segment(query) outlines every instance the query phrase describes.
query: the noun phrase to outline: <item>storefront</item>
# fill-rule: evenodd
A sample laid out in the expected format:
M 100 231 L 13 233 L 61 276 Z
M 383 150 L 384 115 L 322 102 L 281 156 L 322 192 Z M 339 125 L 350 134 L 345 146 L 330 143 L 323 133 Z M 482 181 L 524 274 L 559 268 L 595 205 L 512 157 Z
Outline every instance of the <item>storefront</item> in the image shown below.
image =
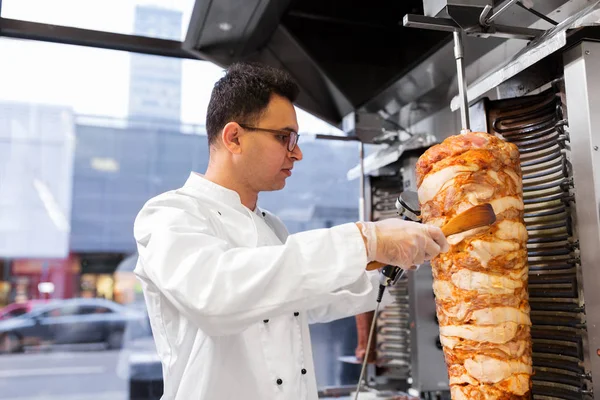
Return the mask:
M 10 278 L 10 260 L 6 259 L 2 260 L 0 258 L 0 307 L 6 306 L 9 302 L 10 293 L 11 289 Z
M 79 294 L 78 285 L 80 270 L 80 261 L 78 256 L 72 254 L 68 258 L 62 259 L 17 259 L 12 261 L 11 266 L 11 272 L 9 280 L 10 290 L 8 297 L 8 302 L 20 302 L 33 299 L 58 299 L 75 297 Z
M 130 304 L 143 305 L 144 301 L 141 283 L 137 278 L 133 272 L 137 262 L 138 256 L 137 253 L 129 256 L 122 261 L 117 268 L 114 274 L 114 280 L 115 284 L 114 289 L 114 301 L 123 304 Z
M 114 274 L 119 264 L 123 259 L 125 255 L 118 253 L 91 253 L 80 255 L 81 263 L 81 273 L 79 283 L 79 297 L 96 298 L 100 297 L 110 300 L 115 300 L 115 279 Z
M 77 297 L 114 299 L 115 282 L 114 273 L 123 258 L 122 254 L 72 254 L 66 259 L 20 259 L 12 260 L 10 264 L 9 273 L 1 275 L 6 279 L 0 281 L 0 304 L 5 304 L 35 299 L 60 299 Z M 6 260 L 1 265 L 5 269 Z

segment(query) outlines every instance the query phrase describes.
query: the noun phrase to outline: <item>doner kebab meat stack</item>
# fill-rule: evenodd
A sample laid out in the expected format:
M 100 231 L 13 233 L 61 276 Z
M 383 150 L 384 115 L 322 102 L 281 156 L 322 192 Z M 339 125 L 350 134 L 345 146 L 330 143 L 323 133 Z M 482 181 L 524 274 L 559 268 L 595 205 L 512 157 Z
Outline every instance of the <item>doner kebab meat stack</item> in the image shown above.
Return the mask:
M 490 203 L 498 218 L 493 225 L 449 236 L 450 251 L 440 255 L 432 261 L 437 314 L 453 400 L 513 400 L 530 398 L 532 372 L 530 322 L 527 286 L 528 272 L 526 243 L 528 238 L 523 216 L 524 208 L 519 154 L 516 146 L 486 133 L 468 133 L 450 137 L 425 152 L 417 162 L 417 184 L 423 222 L 441 227 L 452 217 L 478 204 Z

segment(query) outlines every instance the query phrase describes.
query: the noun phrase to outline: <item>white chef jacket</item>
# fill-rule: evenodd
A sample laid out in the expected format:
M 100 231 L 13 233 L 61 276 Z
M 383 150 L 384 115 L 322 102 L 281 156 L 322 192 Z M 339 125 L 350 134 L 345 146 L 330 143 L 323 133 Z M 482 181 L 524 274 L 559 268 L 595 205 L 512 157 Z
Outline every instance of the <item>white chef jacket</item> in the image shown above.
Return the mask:
M 326 322 L 375 309 L 378 284 L 378 272 L 366 272 L 366 251 L 359 229 L 353 224 L 289 235 L 282 222 L 275 216 L 258 208 L 253 212 L 242 205 L 238 194 L 193 173 L 182 188 L 162 194 L 148 201 L 137 216 L 134 227 L 139 256 L 135 272 L 141 281 L 164 378 L 164 400 L 218 399 L 223 400 L 317 399 L 317 391 L 308 324 L 314 322 Z

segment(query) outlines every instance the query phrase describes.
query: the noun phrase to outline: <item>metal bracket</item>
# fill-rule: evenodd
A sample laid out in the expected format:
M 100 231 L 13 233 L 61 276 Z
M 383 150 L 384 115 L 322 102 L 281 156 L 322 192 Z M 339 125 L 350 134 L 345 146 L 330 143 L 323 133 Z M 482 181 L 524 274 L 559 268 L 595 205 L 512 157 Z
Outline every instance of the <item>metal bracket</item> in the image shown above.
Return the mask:
M 485 26 L 477 25 L 462 31 L 469 36 L 486 37 L 493 37 L 531 40 L 541 35 L 546 31 L 537 29 L 510 26 L 495 24 Z M 442 18 L 411 14 L 406 14 L 403 19 L 403 25 L 407 27 L 424 29 L 451 32 L 459 31 L 463 29 L 453 20 L 449 18 Z
M 430 17 L 421 15 L 411 14 L 406 14 L 403 19 L 403 26 L 407 27 L 425 29 L 442 31 L 453 32 L 461 29 L 459 25 L 453 20 L 448 18 L 444 18 Z
M 456 22 L 451 19 L 406 14 L 403 20 L 404 26 L 436 30 L 448 31 L 453 32 L 454 42 L 454 52 L 457 70 L 457 77 L 459 93 L 459 97 L 463 100 L 460 107 L 461 113 L 461 133 L 465 133 L 470 131 L 469 110 L 467 96 L 467 85 L 465 76 L 464 53 L 464 49 L 462 37 L 464 31 Z
M 467 35 L 481 37 L 494 37 L 511 39 L 532 40 L 540 36 L 546 32 L 543 30 L 523 27 L 511 26 L 498 24 L 494 24 L 489 26 L 483 27 L 480 26 L 476 29 L 464 31 Z
M 493 13 L 490 17 L 484 19 L 482 25 L 486 26 L 490 26 L 496 18 L 502 14 L 506 11 L 513 5 L 519 1 L 517 0 L 510 0 L 502 7 L 497 11 Z M 484 13 L 482 13 L 482 18 L 485 12 L 486 15 L 493 10 L 490 6 L 486 6 L 484 10 Z M 480 23 L 482 22 L 480 16 Z
M 433 30 L 452 32 L 454 41 L 454 53 L 457 70 L 457 79 L 460 103 L 461 119 L 461 133 L 466 133 L 470 131 L 469 107 L 464 59 L 463 33 L 469 35 L 481 37 L 489 37 L 491 36 L 505 38 L 522 39 L 530 40 L 541 36 L 545 31 L 536 29 L 506 26 L 493 23 L 495 19 L 519 0 L 510 0 L 495 13 L 490 5 L 486 5 L 483 9 L 477 21 L 471 26 L 464 28 L 456 21 L 450 18 L 424 16 L 411 14 L 405 15 L 403 19 L 403 26 L 409 27 Z

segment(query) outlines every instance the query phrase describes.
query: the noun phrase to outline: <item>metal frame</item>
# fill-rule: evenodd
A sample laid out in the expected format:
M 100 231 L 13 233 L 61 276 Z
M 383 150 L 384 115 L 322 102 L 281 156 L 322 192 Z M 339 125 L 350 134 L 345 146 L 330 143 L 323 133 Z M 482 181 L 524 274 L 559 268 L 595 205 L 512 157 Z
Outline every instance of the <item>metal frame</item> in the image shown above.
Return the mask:
M 315 139 L 325 140 L 344 141 L 353 141 L 360 142 L 360 138 L 356 136 L 342 136 L 338 135 L 322 134 L 315 134 Z
M 518 1 L 516 0 L 509 0 L 498 10 L 494 12 L 490 5 L 486 5 L 482 10 L 478 23 L 468 28 L 461 26 L 461 22 L 456 20 L 456 17 L 451 14 L 451 19 L 427 16 L 423 16 L 407 14 L 403 20 L 403 26 L 409 27 L 453 32 L 454 48 L 454 54 L 457 72 L 457 81 L 460 101 L 461 129 L 461 133 L 470 132 L 469 103 L 467 93 L 466 70 L 464 60 L 464 56 L 463 33 L 478 36 L 486 37 L 491 36 L 524 39 L 532 39 L 537 37 L 541 37 L 544 31 L 534 29 L 499 25 L 493 24 L 494 20 L 506 11 Z
M 453 33 L 454 49 L 454 54 L 457 72 L 457 79 L 459 94 L 462 100 L 461 105 L 461 133 L 465 133 L 470 131 L 469 107 L 467 96 L 467 85 L 465 75 L 466 75 L 464 59 L 463 29 L 452 20 L 424 16 L 419 18 L 428 20 L 422 24 L 411 22 L 411 17 L 416 17 L 413 15 L 406 15 L 403 20 L 404 26 L 409 27 L 421 28 L 437 30 L 448 30 L 454 23 L 455 27 L 451 29 Z M 441 21 L 440 25 L 436 20 Z
M 558 22 L 552 19 L 532 8 L 529 8 L 524 5 L 521 1 L 517 1 L 516 4 L 518 6 L 532 14 L 545 21 L 553 25 L 558 25 Z
M 14 38 L 49 42 L 124 51 L 184 59 L 202 59 L 197 55 L 190 53 L 182 48 L 182 42 L 170 40 L 92 30 L 70 27 L 4 18 L 0 18 L 0 36 Z
M 488 27 L 484 27 L 472 28 L 464 32 L 469 35 L 474 36 L 490 36 L 502 38 L 506 38 L 530 40 L 543 34 L 543 30 L 522 27 L 494 24 Z M 406 14 L 403 19 L 403 26 L 408 27 L 434 30 L 452 32 L 462 29 L 456 22 L 449 18 L 431 17 L 412 14 Z
M 578 30 L 570 30 L 574 26 L 578 26 L 579 22 L 589 14 L 597 10 L 600 6 L 600 2 L 596 1 L 572 15 L 563 21 L 558 25 L 550 29 L 542 36 L 537 38 L 531 42 L 524 48 L 508 60 L 506 60 L 497 67 L 475 81 L 467 88 L 467 96 L 469 102 L 475 101 L 490 90 L 496 87 L 519 72 L 531 66 L 564 47 L 567 43 L 568 36 L 576 34 Z M 458 110 L 462 105 L 463 100 L 461 96 L 457 96 L 452 99 L 450 107 L 454 111 Z M 595 28 L 588 28 L 592 30 Z
M 594 392 L 600 395 L 600 292 L 597 287 L 600 277 L 600 155 L 600 136 L 597 131 L 600 121 L 600 76 L 597 71 L 600 70 L 600 43 L 584 41 L 564 53 L 564 75 L 571 147 L 576 207 L 576 231 L 580 244 L 581 271 L 583 276 L 583 294 L 587 319 L 587 340 L 586 368 L 591 371 Z
M 498 17 L 505 12 L 513 5 L 519 1 L 517 0 L 509 0 L 489 17 L 486 17 L 486 13 L 482 14 L 480 18 L 480 22 L 483 22 L 482 25 L 488 26 Z M 491 7 L 487 6 L 486 7 L 488 12 L 492 11 Z

